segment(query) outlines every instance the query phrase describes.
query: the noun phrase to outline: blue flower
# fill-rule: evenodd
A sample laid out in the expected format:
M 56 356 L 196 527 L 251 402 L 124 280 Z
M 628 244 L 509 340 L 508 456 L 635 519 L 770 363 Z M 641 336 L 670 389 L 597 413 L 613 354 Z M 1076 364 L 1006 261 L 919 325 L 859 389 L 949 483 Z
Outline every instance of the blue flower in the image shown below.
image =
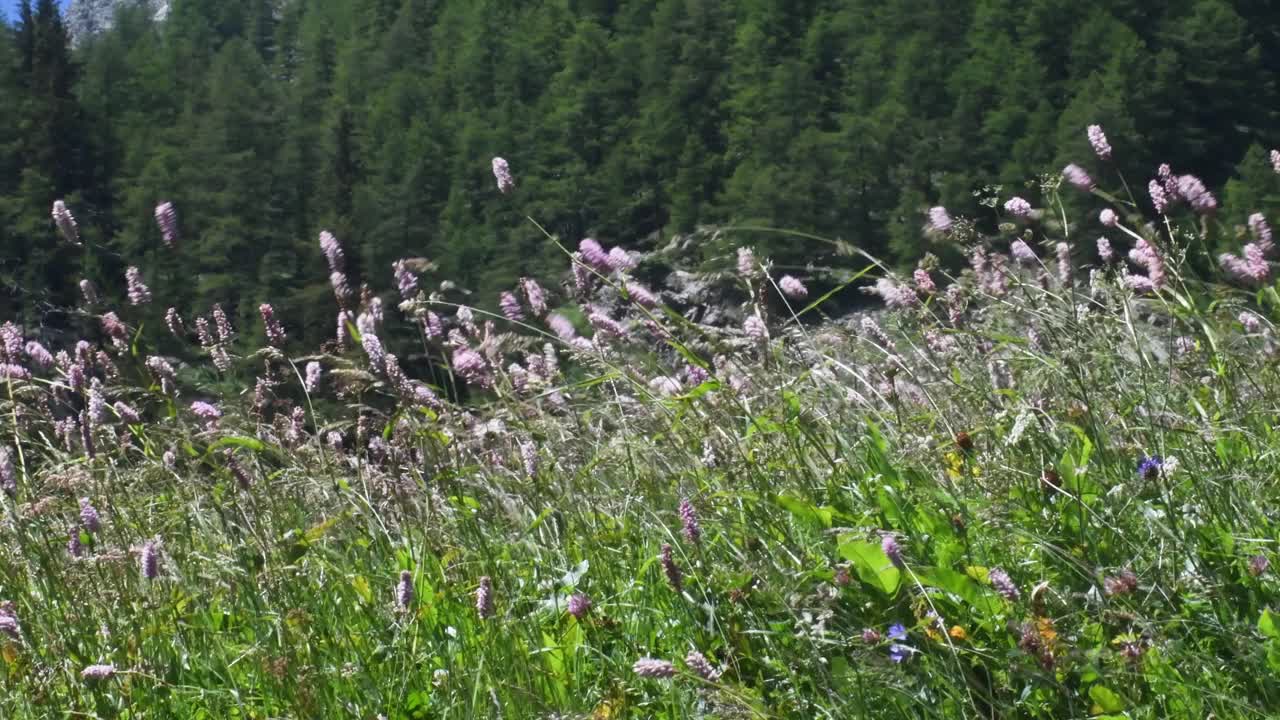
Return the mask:
M 889 658 L 895 663 L 901 663 L 910 658 L 912 654 L 917 651 L 909 646 L 898 644 L 891 644 L 889 651 Z
M 907 632 L 904 626 L 898 622 L 890 626 L 888 632 L 888 637 L 893 640 L 907 640 Z
M 1140 458 L 1137 468 L 1137 472 L 1140 477 L 1146 479 L 1152 479 L 1158 474 L 1162 467 L 1163 463 L 1162 457 L 1158 455 L 1154 455 L 1149 457 L 1144 456 Z

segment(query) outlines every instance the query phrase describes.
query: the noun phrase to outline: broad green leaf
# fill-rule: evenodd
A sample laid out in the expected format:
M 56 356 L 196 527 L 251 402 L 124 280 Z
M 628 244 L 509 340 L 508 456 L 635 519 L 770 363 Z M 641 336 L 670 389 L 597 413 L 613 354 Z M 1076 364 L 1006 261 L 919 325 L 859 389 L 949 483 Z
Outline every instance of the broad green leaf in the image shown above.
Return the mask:
M 266 445 L 256 438 L 241 436 L 225 436 L 220 438 L 209 446 L 206 452 L 210 452 L 216 449 L 227 446 L 235 446 L 244 448 L 256 452 L 262 452 L 266 449 Z
M 787 495 L 780 495 L 775 497 L 775 503 L 798 519 L 825 528 L 830 528 L 835 511 L 832 507 L 816 506 L 796 497 Z
M 897 592 L 901 581 L 901 571 L 893 565 L 878 543 L 858 540 L 849 540 L 841 543 L 838 549 L 840 555 L 851 562 L 856 573 L 861 580 L 890 596 Z
M 1280 627 L 1277 623 L 1276 615 L 1268 609 L 1263 609 L 1257 625 L 1259 632 L 1266 637 L 1275 640 L 1280 639 Z
M 1089 691 L 1089 697 L 1094 702 L 1101 712 L 1108 713 L 1113 713 L 1122 712 L 1125 708 L 1125 704 L 1120 695 L 1108 688 L 1102 685 L 1093 685 Z
M 971 606 L 988 610 L 999 607 L 1001 601 L 990 589 L 980 584 L 972 576 L 944 567 L 916 569 L 919 580 L 923 585 L 943 590 L 959 597 Z

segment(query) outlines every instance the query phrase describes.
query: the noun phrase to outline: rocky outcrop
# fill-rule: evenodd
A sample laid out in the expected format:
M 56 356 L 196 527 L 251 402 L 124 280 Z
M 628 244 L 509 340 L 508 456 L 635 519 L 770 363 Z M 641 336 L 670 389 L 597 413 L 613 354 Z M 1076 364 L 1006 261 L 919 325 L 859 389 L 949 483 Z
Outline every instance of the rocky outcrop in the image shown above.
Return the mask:
M 156 20 L 163 20 L 167 15 L 169 8 L 169 0 L 71 0 L 66 9 L 65 20 L 73 44 L 77 44 L 86 38 L 111 27 L 117 8 L 132 4 L 140 4 L 148 7 L 154 11 Z

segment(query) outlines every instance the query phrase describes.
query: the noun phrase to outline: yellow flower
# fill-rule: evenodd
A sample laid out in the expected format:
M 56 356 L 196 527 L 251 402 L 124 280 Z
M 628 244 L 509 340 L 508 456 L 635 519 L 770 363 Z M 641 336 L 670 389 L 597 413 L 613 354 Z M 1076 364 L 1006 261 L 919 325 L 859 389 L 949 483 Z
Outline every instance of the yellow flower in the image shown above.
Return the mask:
M 958 625 L 955 625 L 950 628 L 949 633 L 950 637 L 954 640 L 963 641 L 967 639 L 967 633 L 964 628 Z
M 1046 643 L 1051 645 L 1055 642 L 1058 636 L 1054 627 L 1053 619 L 1041 617 L 1036 620 L 1037 631 Z

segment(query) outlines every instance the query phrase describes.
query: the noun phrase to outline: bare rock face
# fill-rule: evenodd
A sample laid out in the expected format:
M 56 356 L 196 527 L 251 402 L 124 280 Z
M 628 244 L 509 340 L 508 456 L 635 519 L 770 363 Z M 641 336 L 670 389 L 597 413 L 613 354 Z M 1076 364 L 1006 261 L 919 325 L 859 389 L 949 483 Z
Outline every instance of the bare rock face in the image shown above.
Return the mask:
M 71 0 L 65 11 L 65 21 L 73 44 L 78 44 L 86 38 L 111 27 L 117 8 L 132 5 L 142 5 L 151 9 L 157 21 L 163 20 L 169 12 L 169 0 Z

